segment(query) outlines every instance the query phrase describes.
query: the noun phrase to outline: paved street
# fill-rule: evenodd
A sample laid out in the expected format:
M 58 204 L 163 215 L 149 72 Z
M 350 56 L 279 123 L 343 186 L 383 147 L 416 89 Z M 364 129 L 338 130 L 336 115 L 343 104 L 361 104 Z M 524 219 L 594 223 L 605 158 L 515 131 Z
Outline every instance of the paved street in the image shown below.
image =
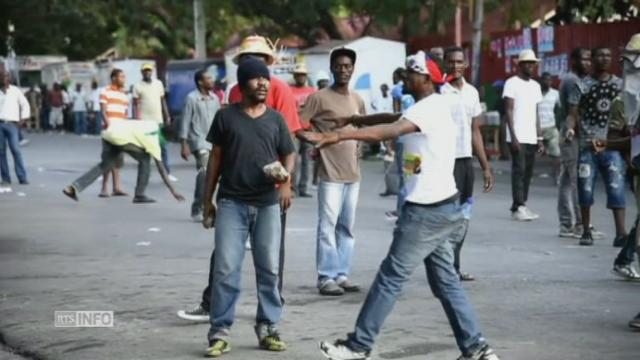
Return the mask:
M 195 174 L 193 161 L 186 163 L 178 158 L 178 146 L 172 146 L 173 174 L 180 179 L 176 186 L 190 201 L 175 203 L 154 171 L 148 193 L 160 202 L 153 205 L 133 205 L 130 198 L 98 199 L 98 182 L 81 194 L 77 204 L 63 196 L 60 189 L 99 160 L 99 139 L 56 135 L 30 135 L 31 143 L 23 149 L 32 185 L 15 185 L 11 194 L 0 194 L 0 336 L 9 348 L 37 359 L 58 360 L 198 359 L 204 354 L 208 324 L 189 324 L 174 316 L 177 310 L 197 304 L 208 275 L 208 266 L 214 235 L 189 219 L 189 207 Z M 610 272 L 617 250 L 611 247 L 613 224 L 602 193 L 597 194 L 593 224 L 610 236 L 589 248 L 577 247 L 577 241 L 557 238 L 556 191 L 550 180 L 536 177 L 529 206 L 543 216 L 538 222 L 516 223 L 509 219 L 510 188 L 508 174 L 502 172 L 494 193 L 476 195 L 475 215 L 463 256 L 465 270 L 475 274 L 479 281 L 464 284 L 479 314 L 485 335 L 504 360 L 626 360 L 639 359 L 640 333 L 629 332 L 626 322 L 640 310 L 640 283 L 621 282 Z M 232 340 L 233 349 L 225 359 L 322 359 L 317 349 L 318 340 L 338 338 L 351 330 L 365 293 L 329 299 L 318 296 L 315 286 L 315 250 L 316 198 L 296 200 L 288 220 L 285 283 L 286 310 L 281 329 L 290 350 L 278 355 L 257 350 L 252 321 L 257 303 L 252 263 L 248 255 L 245 261 L 242 293 Z M 374 352 L 374 359 L 405 359 L 454 360 L 459 354 L 440 304 L 429 292 L 423 268 L 417 270 L 385 325 Z M 368 287 L 390 243 L 393 224 L 385 219 L 383 212 L 392 208 L 396 199 L 382 199 L 377 195 L 382 189 L 382 162 L 366 161 L 356 226 L 356 250 L 353 279 Z M 54 310 L 114 310 L 114 328 L 54 328 Z M 133 194 L 136 168 L 130 157 L 122 177 L 127 190 Z M 626 216 L 629 227 L 636 210 L 632 208 Z M 13 355 L 0 351 L 0 359 L 14 359 Z

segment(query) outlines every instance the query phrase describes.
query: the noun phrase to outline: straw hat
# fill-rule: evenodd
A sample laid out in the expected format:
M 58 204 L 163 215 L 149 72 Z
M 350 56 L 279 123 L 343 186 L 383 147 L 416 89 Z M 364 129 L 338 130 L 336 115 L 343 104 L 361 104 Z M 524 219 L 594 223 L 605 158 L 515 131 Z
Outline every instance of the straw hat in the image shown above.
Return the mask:
M 293 72 L 293 74 L 302 74 L 307 75 L 308 73 L 308 71 L 305 64 L 303 63 L 298 63 L 295 68 Z
M 269 45 L 267 41 L 264 37 L 256 35 L 252 35 L 254 36 L 249 36 L 243 39 L 238 52 L 233 58 L 233 63 L 238 64 L 240 57 L 245 54 L 258 54 L 267 56 L 267 60 L 266 64 L 269 66 L 274 63 L 275 59 L 272 48 Z
M 518 63 L 525 62 L 538 62 L 540 61 L 536 56 L 535 52 L 533 50 L 529 49 L 524 49 L 526 50 L 521 51 L 518 58 Z

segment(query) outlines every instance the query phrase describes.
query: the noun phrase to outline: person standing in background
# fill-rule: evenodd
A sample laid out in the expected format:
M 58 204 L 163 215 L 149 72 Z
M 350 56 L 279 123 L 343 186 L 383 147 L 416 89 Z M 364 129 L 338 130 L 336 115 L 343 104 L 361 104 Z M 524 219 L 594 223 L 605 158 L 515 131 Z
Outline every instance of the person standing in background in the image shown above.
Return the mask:
M 74 131 L 76 135 L 83 135 L 87 133 L 87 97 L 86 93 L 82 89 L 82 84 L 78 83 L 77 82 L 75 90 L 70 95 L 74 120 Z
M 20 123 L 26 121 L 30 118 L 30 111 L 29 102 L 19 88 L 11 84 L 11 76 L 9 72 L 2 70 L 0 72 L 0 174 L 2 181 L 0 185 L 3 191 L 10 190 L 11 179 L 10 174 L 7 157 L 7 144 L 12 154 L 14 161 L 15 172 L 21 185 L 29 185 L 27 174 L 19 144 L 19 131 Z
M 28 127 L 33 130 L 40 131 L 41 127 L 41 112 L 43 103 L 42 95 L 39 87 L 32 85 L 29 90 L 24 94 L 27 99 L 31 110 L 31 114 L 29 122 Z
M 88 96 L 88 109 L 93 125 L 93 134 L 100 135 L 103 126 L 102 113 L 100 107 L 100 97 L 101 89 L 99 89 L 96 81 L 94 80 L 91 84 L 91 90 Z
M 535 66 L 538 61 L 534 52 L 529 49 L 521 52 L 518 59 L 518 73 L 507 80 L 504 87 L 503 96 L 505 103 L 508 131 L 507 140 L 510 146 L 512 161 L 512 170 L 511 177 L 513 202 L 511 208 L 512 219 L 516 221 L 530 221 L 540 217 L 525 206 L 528 199 L 530 185 L 533 174 L 536 152 L 541 153 L 544 149 L 537 107 L 542 99 L 541 87 L 532 77 Z
M 310 159 L 310 152 L 313 147 L 308 143 L 302 140 L 297 140 L 299 161 L 296 161 L 296 170 L 293 177 L 294 185 L 294 192 L 298 197 L 306 198 L 311 197 L 307 190 L 309 181 Z M 308 72 L 304 64 L 298 64 L 293 73 L 295 83 L 291 88 L 299 112 L 304 105 L 308 97 L 316 91 L 313 87 L 308 86 Z
M 557 183 L 560 164 L 560 147 L 559 142 L 560 136 L 556 121 L 556 112 L 561 105 L 558 91 L 552 87 L 552 78 L 550 73 L 544 72 L 541 76 L 540 82 L 542 93 L 542 100 L 538 105 L 538 111 L 540 119 L 540 125 L 542 133 L 543 141 L 547 155 L 553 159 L 553 175 L 554 183 Z
M 196 163 L 197 175 L 195 181 L 194 199 L 191 208 L 191 217 L 196 222 L 202 222 L 203 201 L 205 186 L 206 169 L 212 147 L 206 138 L 215 116 L 221 107 L 219 99 L 212 91 L 214 85 L 212 76 L 204 70 L 199 70 L 195 73 L 194 80 L 196 85 L 196 89 L 189 93 L 186 100 L 181 124 L 179 133 L 179 137 L 181 142 L 181 156 L 186 162 L 193 153 Z
M 52 130 L 56 130 L 61 131 L 63 127 L 64 123 L 64 109 L 65 105 L 64 101 L 64 97 L 61 85 L 58 83 L 53 83 L 53 89 L 48 93 L 49 113 L 49 128 Z
M 135 106 L 135 118 L 139 119 L 156 121 L 159 125 L 160 131 L 171 126 L 171 119 L 165 99 L 165 92 L 164 87 L 161 81 L 153 78 L 153 74 L 154 66 L 150 62 L 142 65 L 141 71 L 142 75 L 142 81 L 134 85 L 132 93 Z M 169 157 L 167 147 L 167 141 L 161 141 L 162 161 L 170 180 L 176 182 L 177 178 L 171 174 L 169 163 Z

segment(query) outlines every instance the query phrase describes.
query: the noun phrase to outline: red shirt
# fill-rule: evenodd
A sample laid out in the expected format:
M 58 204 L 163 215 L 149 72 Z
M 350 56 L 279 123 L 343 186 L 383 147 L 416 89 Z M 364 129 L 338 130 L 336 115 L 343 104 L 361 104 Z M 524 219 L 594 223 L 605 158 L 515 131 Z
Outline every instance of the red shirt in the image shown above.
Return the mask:
M 304 87 L 291 86 L 291 90 L 295 98 L 298 110 L 299 111 L 306 101 L 309 95 L 313 94 L 316 91 L 315 88 L 306 86 Z
M 271 86 L 266 101 L 266 105 L 281 113 L 284 118 L 291 133 L 294 133 L 302 129 L 302 126 L 298 115 L 298 111 L 295 98 L 288 84 L 287 84 L 273 75 L 270 82 Z M 232 104 L 240 102 L 242 99 L 242 95 L 238 84 L 235 84 L 230 90 L 228 102 Z

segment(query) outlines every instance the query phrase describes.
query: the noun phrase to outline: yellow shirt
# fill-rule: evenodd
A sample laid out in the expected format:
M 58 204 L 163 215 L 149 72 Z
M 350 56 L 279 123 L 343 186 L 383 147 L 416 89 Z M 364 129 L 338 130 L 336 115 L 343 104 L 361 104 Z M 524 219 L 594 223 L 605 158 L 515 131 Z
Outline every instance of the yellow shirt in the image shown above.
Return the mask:
M 143 81 L 135 85 L 133 91 L 133 97 L 139 100 L 138 107 L 139 105 L 139 118 L 145 120 L 151 120 L 161 124 L 163 123 L 163 115 L 161 99 L 165 94 L 163 85 L 158 79 L 152 79 L 151 83 Z
M 113 121 L 107 129 L 102 131 L 101 135 L 104 140 L 116 146 L 123 146 L 127 144 L 131 144 L 142 148 L 156 160 L 161 160 L 161 152 L 159 140 L 159 128 L 156 122 L 149 120 L 143 120 L 139 121 Z

